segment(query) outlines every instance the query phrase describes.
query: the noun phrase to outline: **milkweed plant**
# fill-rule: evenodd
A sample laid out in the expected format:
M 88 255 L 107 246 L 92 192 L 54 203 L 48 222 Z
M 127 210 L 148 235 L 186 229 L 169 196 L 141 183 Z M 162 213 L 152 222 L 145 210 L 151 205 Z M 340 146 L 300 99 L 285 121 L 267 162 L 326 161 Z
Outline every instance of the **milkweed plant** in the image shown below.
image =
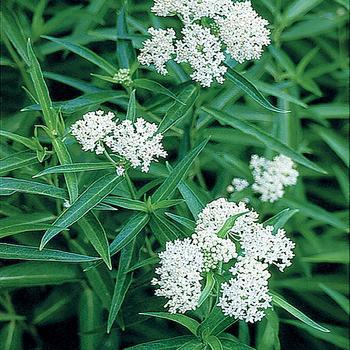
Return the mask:
M 250 0 L 58 1 L 5 1 L 1 9 L 2 35 L 2 93 L 0 207 L 0 349 L 46 349 L 211 350 L 348 349 L 348 207 L 348 68 L 347 47 L 348 1 L 339 0 Z

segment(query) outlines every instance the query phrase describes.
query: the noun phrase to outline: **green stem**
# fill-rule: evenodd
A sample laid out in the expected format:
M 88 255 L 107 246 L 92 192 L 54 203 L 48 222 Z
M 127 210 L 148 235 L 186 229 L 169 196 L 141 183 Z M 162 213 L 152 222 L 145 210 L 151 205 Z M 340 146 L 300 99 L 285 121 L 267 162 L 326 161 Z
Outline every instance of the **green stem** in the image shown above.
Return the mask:
M 125 175 L 124 175 L 129 189 L 133 199 L 137 199 L 137 197 L 134 186 L 127 172 L 128 171 L 125 171 Z

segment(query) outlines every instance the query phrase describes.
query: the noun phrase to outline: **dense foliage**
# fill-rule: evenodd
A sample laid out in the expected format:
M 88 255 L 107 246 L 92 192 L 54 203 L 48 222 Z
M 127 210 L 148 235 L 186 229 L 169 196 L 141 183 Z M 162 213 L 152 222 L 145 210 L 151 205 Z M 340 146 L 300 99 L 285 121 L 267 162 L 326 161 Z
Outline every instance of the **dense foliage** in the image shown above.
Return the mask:
M 251 349 L 264 350 L 293 349 L 348 349 L 348 202 L 349 198 L 348 175 L 349 157 L 348 136 L 348 0 L 252 0 L 254 9 L 269 22 L 270 40 L 260 59 L 245 61 L 237 48 L 231 49 L 239 63 L 228 55 L 215 80 L 199 74 L 206 60 L 197 61 L 186 50 L 196 49 L 187 43 L 176 59 L 161 63 L 161 75 L 151 66 L 141 65 L 137 58 L 149 37 L 148 27 L 174 29 L 171 35 L 181 33 L 182 23 L 176 16 L 160 17 L 151 12 L 152 1 L 92 0 L 88 1 L 4 0 L 1 11 L 1 83 L 2 105 L 0 159 L 0 349 L 12 349 L 148 349 Z M 231 311 L 229 290 L 245 280 L 226 278 L 226 263 L 237 255 L 232 243 L 224 241 L 247 211 L 233 212 L 223 219 L 225 224 L 213 239 L 217 250 L 207 265 L 200 260 L 206 255 L 188 242 L 200 242 L 199 228 L 211 214 L 208 203 L 222 197 L 236 203 L 243 201 L 260 215 L 254 227 L 263 236 L 262 243 L 271 242 L 278 236 L 284 243 L 284 260 L 270 249 L 261 260 L 273 264 L 267 273 L 261 262 L 252 265 L 258 284 L 251 282 L 251 298 L 262 290 L 269 306 L 250 324 L 223 313 L 216 302 L 222 284 L 226 299 L 219 302 Z M 201 300 L 185 314 L 171 313 L 164 306 L 168 285 L 161 280 L 177 259 L 196 264 L 191 270 L 177 270 L 183 280 L 192 276 Z M 257 154 L 272 161 L 261 160 L 271 171 L 273 184 L 280 180 L 279 171 L 288 163 L 289 180 L 272 196 L 263 183 L 268 180 L 259 169 Z M 94 123 L 82 122 L 82 115 L 100 110 L 112 112 L 109 120 L 98 122 L 104 112 L 91 113 Z M 254 239 L 239 242 L 248 253 L 252 242 L 260 242 L 257 234 Z M 260 267 L 269 278 L 269 290 L 258 272 Z M 242 263 L 238 270 L 249 271 L 249 263 Z M 224 209 L 220 206 L 209 225 Z M 164 288 L 155 295 L 156 283 Z M 225 248 L 231 259 L 222 257 Z M 232 39 L 229 27 L 225 38 Z M 130 125 L 137 120 L 136 130 Z

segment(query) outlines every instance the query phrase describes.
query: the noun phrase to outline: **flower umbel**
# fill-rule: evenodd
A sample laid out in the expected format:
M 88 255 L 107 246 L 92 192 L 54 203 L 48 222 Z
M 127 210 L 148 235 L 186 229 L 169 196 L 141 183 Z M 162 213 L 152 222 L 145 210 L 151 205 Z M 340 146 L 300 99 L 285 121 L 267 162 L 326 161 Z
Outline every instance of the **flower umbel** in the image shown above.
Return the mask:
M 130 162 L 131 166 L 135 168 L 140 167 L 143 172 L 148 172 L 151 162 L 156 160 L 160 157 L 166 157 L 167 154 L 163 147 L 161 142 L 164 135 L 156 133 L 158 128 L 156 124 L 147 122 L 142 118 L 138 118 L 134 124 L 129 120 L 124 120 L 114 128 L 111 136 L 106 138 L 106 144 L 111 150 Z
M 173 242 L 167 242 L 165 251 L 159 253 L 160 265 L 155 272 L 159 277 L 153 279 L 151 284 L 160 286 L 155 292 L 156 296 L 163 296 L 169 300 L 164 306 L 169 308 L 169 312 L 174 313 L 183 313 L 187 311 L 196 309 L 201 292 L 201 282 L 202 278 L 201 274 L 203 270 L 203 255 L 199 247 L 192 243 L 191 239 L 187 238 L 183 240 L 177 240 Z
M 294 162 L 288 157 L 281 155 L 276 156 L 272 161 L 256 155 L 253 155 L 250 162 L 250 166 L 254 180 L 252 187 L 254 191 L 261 194 L 261 200 L 267 202 L 274 202 L 284 196 L 284 187 L 295 185 L 299 174 L 295 167 Z
M 166 62 L 171 59 L 173 54 L 175 53 L 175 49 L 173 43 L 175 36 L 175 32 L 172 28 L 164 30 L 162 29 L 155 29 L 151 27 L 148 30 L 149 34 L 152 36 L 151 39 L 147 39 L 144 43 L 141 53 L 138 57 L 139 62 L 144 65 L 149 65 L 153 64 L 158 72 L 163 75 L 167 74 Z
M 264 317 L 265 313 L 264 311 L 271 306 L 271 297 L 268 293 L 268 281 L 270 274 L 267 270 L 268 265 L 250 258 L 243 258 L 238 261 L 235 266 L 230 269 L 230 271 L 234 277 L 227 282 L 221 285 L 222 294 L 219 301 L 218 305 L 222 310 L 225 315 L 249 322 L 256 322 L 260 320 Z
M 250 1 L 244 2 L 236 2 L 227 14 L 227 16 L 217 18 L 215 22 L 219 25 L 220 37 L 227 47 L 227 50 L 234 59 L 240 63 L 242 63 L 247 60 L 255 60 L 260 58 L 263 51 L 263 47 L 270 44 L 270 38 L 269 40 L 270 31 L 265 27 L 268 25 L 268 21 L 260 17 L 253 8 Z
M 77 140 L 81 144 L 83 151 L 89 151 L 94 152 L 97 154 L 102 154 L 105 149 L 103 143 L 105 139 L 112 131 L 115 128 L 116 124 L 113 120 L 115 116 L 114 113 L 110 112 L 105 113 L 105 112 L 101 110 L 96 111 L 87 113 L 83 115 L 83 119 L 79 120 L 71 126 L 71 133 Z

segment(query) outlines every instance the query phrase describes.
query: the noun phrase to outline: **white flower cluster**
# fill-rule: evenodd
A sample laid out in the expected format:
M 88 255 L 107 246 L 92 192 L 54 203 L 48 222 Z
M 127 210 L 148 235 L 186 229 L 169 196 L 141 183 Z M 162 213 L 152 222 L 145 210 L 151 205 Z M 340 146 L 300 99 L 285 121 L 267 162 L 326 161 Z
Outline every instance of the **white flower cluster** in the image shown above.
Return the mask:
M 90 112 L 84 115 L 82 120 L 77 121 L 71 128 L 72 133 L 81 145 L 84 151 L 91 151 L 100 154 L 105 152 L 105 144 L 123 160 L 117 167 L 117 171 L 118 175 L 122 175 L 125 169 L 122 162 L 128 161 L 133 168 L 140 167 L 143 172 L 148 172 L 151 162 L 156 160 L 160 157 L 166 157 L 167 154 L 161 143 L 163 136 L 161 133 L 157 134 L 157 125 L 146 121 L 142 118 L 138 118 L 135 123 L 125 120 L 119 123 L 112 119 L 116 116 L 111 112 L 106 113 L 100 110 L 94 112 Z
M 221 294 L 218 305 L 222 308 L 224 314 L 249 322 L 256 322 L 264 316 L 264 310 L 270 306 L 271 298 L 268 293 L 268 281 L 270 274 L 267 269 L 269 264 L 274 264 L 282 271 L 292 262 L 294 243 L 287 238 L 284 229 L 279 229 L 275 234 L 273 226 L 265 226 L 257 222 L 259 217 L 256 212 L 248 209 L 245 203 L 233 203 L 221 198 L 208 204 L 198 216 L 195 231 L 190 238 L 168 243 L 164 252 L 160 253 L 161 265 L 155 272 L 161 276 L 156 280 L 161 289 L 156 291 L 156 295 L 162 295 L 169 299 L 166 305 L 170 307 L 170 312 L 185 312 L 196 308 L 202 288 L 201 283 L 204 273 L 217 269 L 220 263 L 231 263 L 236 258 L 236 263 L 230 270 L 233 276 L 228 282 L 221 285 Z M 237 255 L 235 242 L 239 242 L 240 256 Z M 189 276 L 187 282 L 182 279 L 184 275 Z M 187 271 L 193 271 L 192 275 Z M 231 218 L 236 218 L 234 222 Z
M 168 29 L 164 30 L 160 29 L 156 29 L 151 27 L 147 30 L 151 36 L 151 39 L 147 39 L 144 43 L 141 53 L 138 57 L 139 62 L 144 65 L 149 65 L 153 64 L 158 72 L 163 75 L 167 74 L 166 62 L 170 60 L 175 52 L 175 48 L 173 42 L 175 39 L 175 31 L 172 29 Z
M 262 319 L 265 314 L 265 309 L 271 307 L 271 297 L 268 293 L 268 281 L 270 274 L 267 269 L 268 265 L 248 257 L 239 259 L 235 266 L 230 269 L 230 271 L 234 277 L 227 282 L 222 284 L 221 287 L 222 294 L 219 301 L 218 306 L 220 306 L 224 314 L 248 322 L 256 322 Z
M 189 310 L 193 310 L 197 307 L 199 298 L 201 293 L 201 283 L 203 267 L 203 255 L 200 249 L 188 238 L 183 240 L 177 240 L 173 242 L 167 242 L 165 251 L 159 253 L 160 261 L 160 267 L 156 268 L 156 273 L 160 277 L 152 279 L 152 284 L 160 286 L 155 293 L 157 296 L 161 296 L 169 299 L 165 306 L 169 308 L 169 312 L 174 313 L 183 313 Z
M 288 157 L 281 155 L 276 156 L 272 161 L 259 156 L 253 155 L 250 162 L 250 166 L 254 180 L 252 187 L 253 190 L 261 195 L 261 200 L 267 202 L 274 202 L 284 196 L 284 187 L 295 185 L 299 174 L 295 167 L 294 162 Z
M 147 122 L 142 118 L 138 118 L 134 124 L 129 120 L 124 120 L 113 129 L 112 134 L 106 138 L 106 144 L 111 150 L 128 160 L 133 168 L 141 167 L 142 172 L 148 172 L 151 162 L 160 157 L 166 157 L 167 155 L 166 151 L 164 150 L 161 142 L 163 137 L 163 134 L 156 134 L 158 128 L 156 124 Z
M 165 63 L 173 57 L 177 63 L 188 63 L 193 71 L 191 75 L 192 79 L 199 82 L 204 87 L 210 86 L 215 79 L 218 83 L 223 83 L 225 73 L 227 69 L 223 64 L 225 57 L 225 51 L 241 64 L 246 60 L 259 59 L 263 51 L 263 47 L 270 43 L 270 32 L 266 27 L 269 23 L 257 14 L 249 1 L 234 3 L 230 0 L 155 0 L 152 10 L 157 16 L 166 16 L 177 15 L 182 21 L 184 26 L 181 32 L 183 38 L 176 41 L 175 32 L 172 28 L 167 30 L 150 28 L 149 32 L 153 38 L 146 40 L 139 56 L 140 63 L 146 65 L 154 65 L 159 74 L 167 74 Z
M 255 11 L 249 1 L 244 2 L 238 2 L 233 5 L 232 9 L 227 16 L 218 18 L 217 23 L 220 29 L 220 36 L 223 42 L 226 44 L 227 50 L 234 59 L 240 63 L 242 63 L 247 60 L 252 60 L 259 59 L 263 52 L 263 47 L 270 44 L 270 38 L 269 40 L 270 31 L 265 27 L 268 25 L 268 21 L 260 17 Z
M 83 151 L 89 151 L 94 152 L 97 154 L 102 154 L 105 150 L 103 142 L 107 135 L 112 131 L 115 126 L 113 119 L 115 117 L 114 113 L 110 112 L 106 113 L 101 110 L 94 112 L 90 112 L 83 115 L 83 119 L 79 120 L 71 126 L 71 133 L 77 140 L 81 144 Z

